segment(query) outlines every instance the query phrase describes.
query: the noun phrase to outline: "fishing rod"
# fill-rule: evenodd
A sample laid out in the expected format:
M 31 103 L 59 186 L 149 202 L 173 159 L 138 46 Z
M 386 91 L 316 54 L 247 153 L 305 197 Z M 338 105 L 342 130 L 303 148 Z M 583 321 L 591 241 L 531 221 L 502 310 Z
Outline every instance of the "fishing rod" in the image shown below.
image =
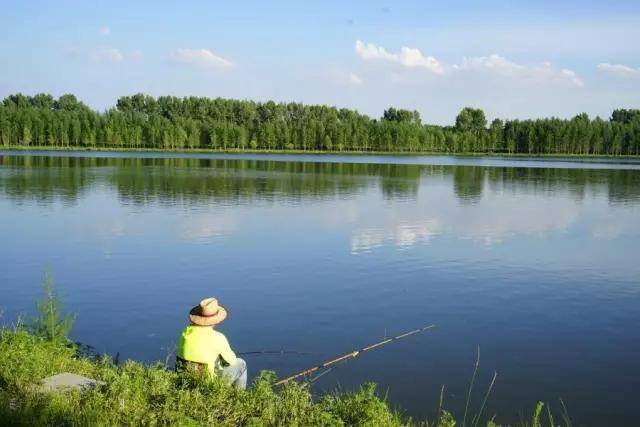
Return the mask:
M 396 336 L 385 339 L 355 351 L 347 353 L 334 359 L 325 362 L 317 366 L 305 370 L 283 379 L 275 383 L 274 386 L 282 385 L 290 381 L 309 374 L 323 368 L 327 368 L 340 362 L 356 357 L 360 354 L 374 349 L 394 341 L 434 328 L 436 324 L 432 324 Z

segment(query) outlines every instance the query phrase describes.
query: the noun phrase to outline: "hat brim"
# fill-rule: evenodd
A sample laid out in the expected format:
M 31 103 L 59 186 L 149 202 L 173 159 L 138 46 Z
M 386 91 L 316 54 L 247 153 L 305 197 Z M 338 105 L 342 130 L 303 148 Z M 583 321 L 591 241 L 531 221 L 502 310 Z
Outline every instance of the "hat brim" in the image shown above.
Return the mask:
M 213 326 L 222 322 L 227 318 L 228 312 L 224 307 L 220 306 L 218 308 L 218 313 L 213 316 L 202 316 L 200 305 L 194 307 L 190 310 L 189 317 L 190 321 L 194 324 L 200 326 Z

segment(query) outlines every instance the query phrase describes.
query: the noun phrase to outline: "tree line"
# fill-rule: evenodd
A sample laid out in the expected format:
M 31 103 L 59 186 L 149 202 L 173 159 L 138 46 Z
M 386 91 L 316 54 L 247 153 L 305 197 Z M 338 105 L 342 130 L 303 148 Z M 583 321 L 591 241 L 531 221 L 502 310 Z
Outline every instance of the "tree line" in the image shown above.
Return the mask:
M 67 94 L 56 99 L 48 94 L 27 95 L 15 94 L 5 98 L 0 106 L 0 145 L 15 146 L 122 148 L 249 150 L 353 151 L 467 153 L 614 155 L 640 155 L 640 109 L 616 109 L 608 120 L 598 117 L 591 119 L 585 112 L 570 119 L 550 118 L 531 120 L 494 120 L 489 124 L 483 110 L 466 107 L 457 115 L 454 127 L 423 124 L 419 112 L 393 108 L 388 108 L 378 120 L 353 110 L 319 105 L 310 105 L 215 98 L 163 96 L 156 98 L 142 94 L 120 97 L 115 107 L 102 112 L 93 111 L 73 95 Z

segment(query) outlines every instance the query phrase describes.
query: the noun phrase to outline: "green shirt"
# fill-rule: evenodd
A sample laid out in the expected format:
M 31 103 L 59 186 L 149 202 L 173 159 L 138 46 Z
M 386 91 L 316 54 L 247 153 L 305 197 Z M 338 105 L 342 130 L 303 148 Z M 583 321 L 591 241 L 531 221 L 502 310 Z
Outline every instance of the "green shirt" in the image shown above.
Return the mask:
M 177 356 L 185 360 L 199 363 L 206 364 L 210 373 L 216 374 L 216 368 L 219 357 L 227 364 L 232 365 L 236 363 L 236 355 L 232 350 L 225 336 L 211 327 L 188 325 L 182 332 L 178 345 Z

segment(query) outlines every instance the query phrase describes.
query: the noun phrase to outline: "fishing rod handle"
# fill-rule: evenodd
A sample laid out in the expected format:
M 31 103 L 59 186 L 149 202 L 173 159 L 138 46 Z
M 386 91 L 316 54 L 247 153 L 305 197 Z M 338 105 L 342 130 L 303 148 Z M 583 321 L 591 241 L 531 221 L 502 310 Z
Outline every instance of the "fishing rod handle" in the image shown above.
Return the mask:
M 322 366 L 318 366 L 311 368 L 281 380 L 275 383 L 274 382 L 274 386 L 278 386 L 286 383 L 290 381 L 309 374 L 317 370 Z

